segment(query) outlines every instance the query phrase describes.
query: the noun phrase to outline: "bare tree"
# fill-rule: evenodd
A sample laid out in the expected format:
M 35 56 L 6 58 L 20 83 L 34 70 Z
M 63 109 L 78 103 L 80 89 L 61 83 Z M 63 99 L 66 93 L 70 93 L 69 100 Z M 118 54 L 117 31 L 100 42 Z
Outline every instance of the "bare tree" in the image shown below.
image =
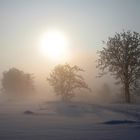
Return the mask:
M 107 45 L 102 50 L 98 52 L 99 56 L 98 63 L 97 67 L 101 70 L 100 76 L 104 75 L 107 71 L 105 70 L 108 70 L 123 86 L 124 91 L 125 99 L 127 103 L 130 103 L 131 101 L 130 93 L 136 90 L 139 85 L 140 75 L 140 34 L 136 32 L 126 31 L 128 32 L 123 31 L 122 33 L 116 33 L 114 37 L 109 37 L 107 42 L 103 42 Z
M 77 66 L 76 65 L 74 66 L 70 66 L 69 64 L 65 64 L 63 65 L 57 65 L 50 74 L 50 77 L 48 78 L 47 79 L 49 83 L 54 89 L 54 90 L 56 93 L 56 94 L 61 96 L 63 101 L 69 101 L 73 96 L 74 98 L 75 93 L 75 89 L 85 88 L 86 89 L 91 90 L 88 87 L 88 86 L 85 82 L 83 77 L 79 74 L 77 73 L 82 72 L 83 72 L 83 70 Z
M 24 93 L 30 92 L 34 89 L 33 82 L 33 78 L 31 74 L 25 73 L 22 71 L 15 68 L 12 68 L 7 71 L 3 72 L 2 87 L 3 87 L 2 90 L 7 93 L 15 94 L 18 95 L 16 94 L 20 95 Z

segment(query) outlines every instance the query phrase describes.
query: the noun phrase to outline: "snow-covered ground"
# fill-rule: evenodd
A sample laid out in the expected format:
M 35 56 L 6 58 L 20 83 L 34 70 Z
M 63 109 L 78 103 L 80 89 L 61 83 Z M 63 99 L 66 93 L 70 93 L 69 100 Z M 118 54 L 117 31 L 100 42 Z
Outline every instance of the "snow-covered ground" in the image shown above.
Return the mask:
M 21 102 L 15 103 L 4 103 L 4 102 L 0 104 L 0 140 L 140 140 L 140 105 L 113 104 L 103 105 L 92 104 L 77 102 L 66 103 L 58 102 L 34 103 L 19 103 Z

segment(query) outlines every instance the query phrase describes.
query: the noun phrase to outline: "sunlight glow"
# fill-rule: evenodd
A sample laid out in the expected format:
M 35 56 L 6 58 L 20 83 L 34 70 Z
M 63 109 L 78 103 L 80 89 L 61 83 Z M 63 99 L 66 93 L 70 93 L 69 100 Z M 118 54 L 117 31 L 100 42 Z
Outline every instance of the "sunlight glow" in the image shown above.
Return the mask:
M 62 32 L 56 31 L 50 31 L 46 32 L 43 36 L 41 40 L 41 52 L 51 60 L 56 61 L 64 61 L 68 58 L 69 52 L 68 42 L 65 36 Z

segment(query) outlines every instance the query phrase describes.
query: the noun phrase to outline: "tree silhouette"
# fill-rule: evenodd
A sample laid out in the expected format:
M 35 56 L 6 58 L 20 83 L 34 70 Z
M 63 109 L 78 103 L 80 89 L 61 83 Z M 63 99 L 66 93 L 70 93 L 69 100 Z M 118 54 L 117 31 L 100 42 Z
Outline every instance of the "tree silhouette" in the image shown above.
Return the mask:
M 62 65 L 57 65 L 50 74 L 50 77 L 48 78 L 47 79 L 49 83 L 54 89 L 54 90 L 56 93 L 56 94 L 61 96 L 63 101 L 69 101 L 73 96 L 74 98 L 75 93 L 75 89 L 85 88 L 86 89 L 90 90 L 88 86 L 85 82 L 83 77 L 79 74 L 77 73 L 82 72 L 83 72 L 83 70 L 77 66 L 76 65 L 74 66 L 70 66 L 69 64 L 66 64 Z
M 101 101 L 104 102 L 110 102 L 111 100 L 111 90 L 109 85 L 105 82 L 105 83 L 102 84 L 100 90 L 98 91 L 99 93 L 99 95 L 98 95 Z
M 107 71 L 105 70 L 108 70 L 118 81 L 120 83 L 123 85 L 124 93 L 126 102 L 129 103 L 131 102 L 130 97 L 130 93 L 134 91 L 138 88 L 139 84 L 140 76 L 140 37 L 139 33 L 135 32 L 127 31 L 128 32 L 123 31 L 122 33 L 116 33 L 114 37 L 109 37 L 107 42 L 103 42 L 107 45 L 102 50 L 98 52 L 99 56 L 98 63 L 97 67 L 101 70 L 100 76 L 103 76 Z
M 31 74 L 25 73 L 22 71 L 15 68 L 12 68 L 7 71 L 3 72 L 2 87 L 4 88 L 2 88 L 4 92 L 14 94 L 18 95 L 16 94 L 19 94 L 20 95 L 24 93 L 30 92 L 34 89 L 33 82 L 33 78 Z

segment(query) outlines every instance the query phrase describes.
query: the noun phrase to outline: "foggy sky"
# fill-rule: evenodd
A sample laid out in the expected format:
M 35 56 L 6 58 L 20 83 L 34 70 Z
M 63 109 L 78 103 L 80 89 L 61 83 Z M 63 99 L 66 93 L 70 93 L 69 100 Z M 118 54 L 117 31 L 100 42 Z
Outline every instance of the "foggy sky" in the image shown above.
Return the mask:
M 31 73 L 36 73 L 36 75 L 43 79 L 44 75 L 48 73 L 53 66 L 50 61 L 44 58 L 39 52 L 39 41 L 40 37 L 43 33 L 49 29 L 56 29 L 65 32 L 70 41 L 70 46 L 73 53 L 71 57 L 71 62 L 78 64 L 86 69 L 88 73 L 86 74 L 88 75 L 92 74 L 95 70 L 95 54 L 97 50 L 103 48 L 102 40 L 107 40 L 108 37 L 114 35 L 115 32 L 119 32 L 123 30 L 132 30 L 136 31 L 140 33 L 140 27 L 139 29 L 140 21 L 140 0 L 0 0 L 0 76 L 3 71 L 8 69 L 12 67 L 16 67 Z

